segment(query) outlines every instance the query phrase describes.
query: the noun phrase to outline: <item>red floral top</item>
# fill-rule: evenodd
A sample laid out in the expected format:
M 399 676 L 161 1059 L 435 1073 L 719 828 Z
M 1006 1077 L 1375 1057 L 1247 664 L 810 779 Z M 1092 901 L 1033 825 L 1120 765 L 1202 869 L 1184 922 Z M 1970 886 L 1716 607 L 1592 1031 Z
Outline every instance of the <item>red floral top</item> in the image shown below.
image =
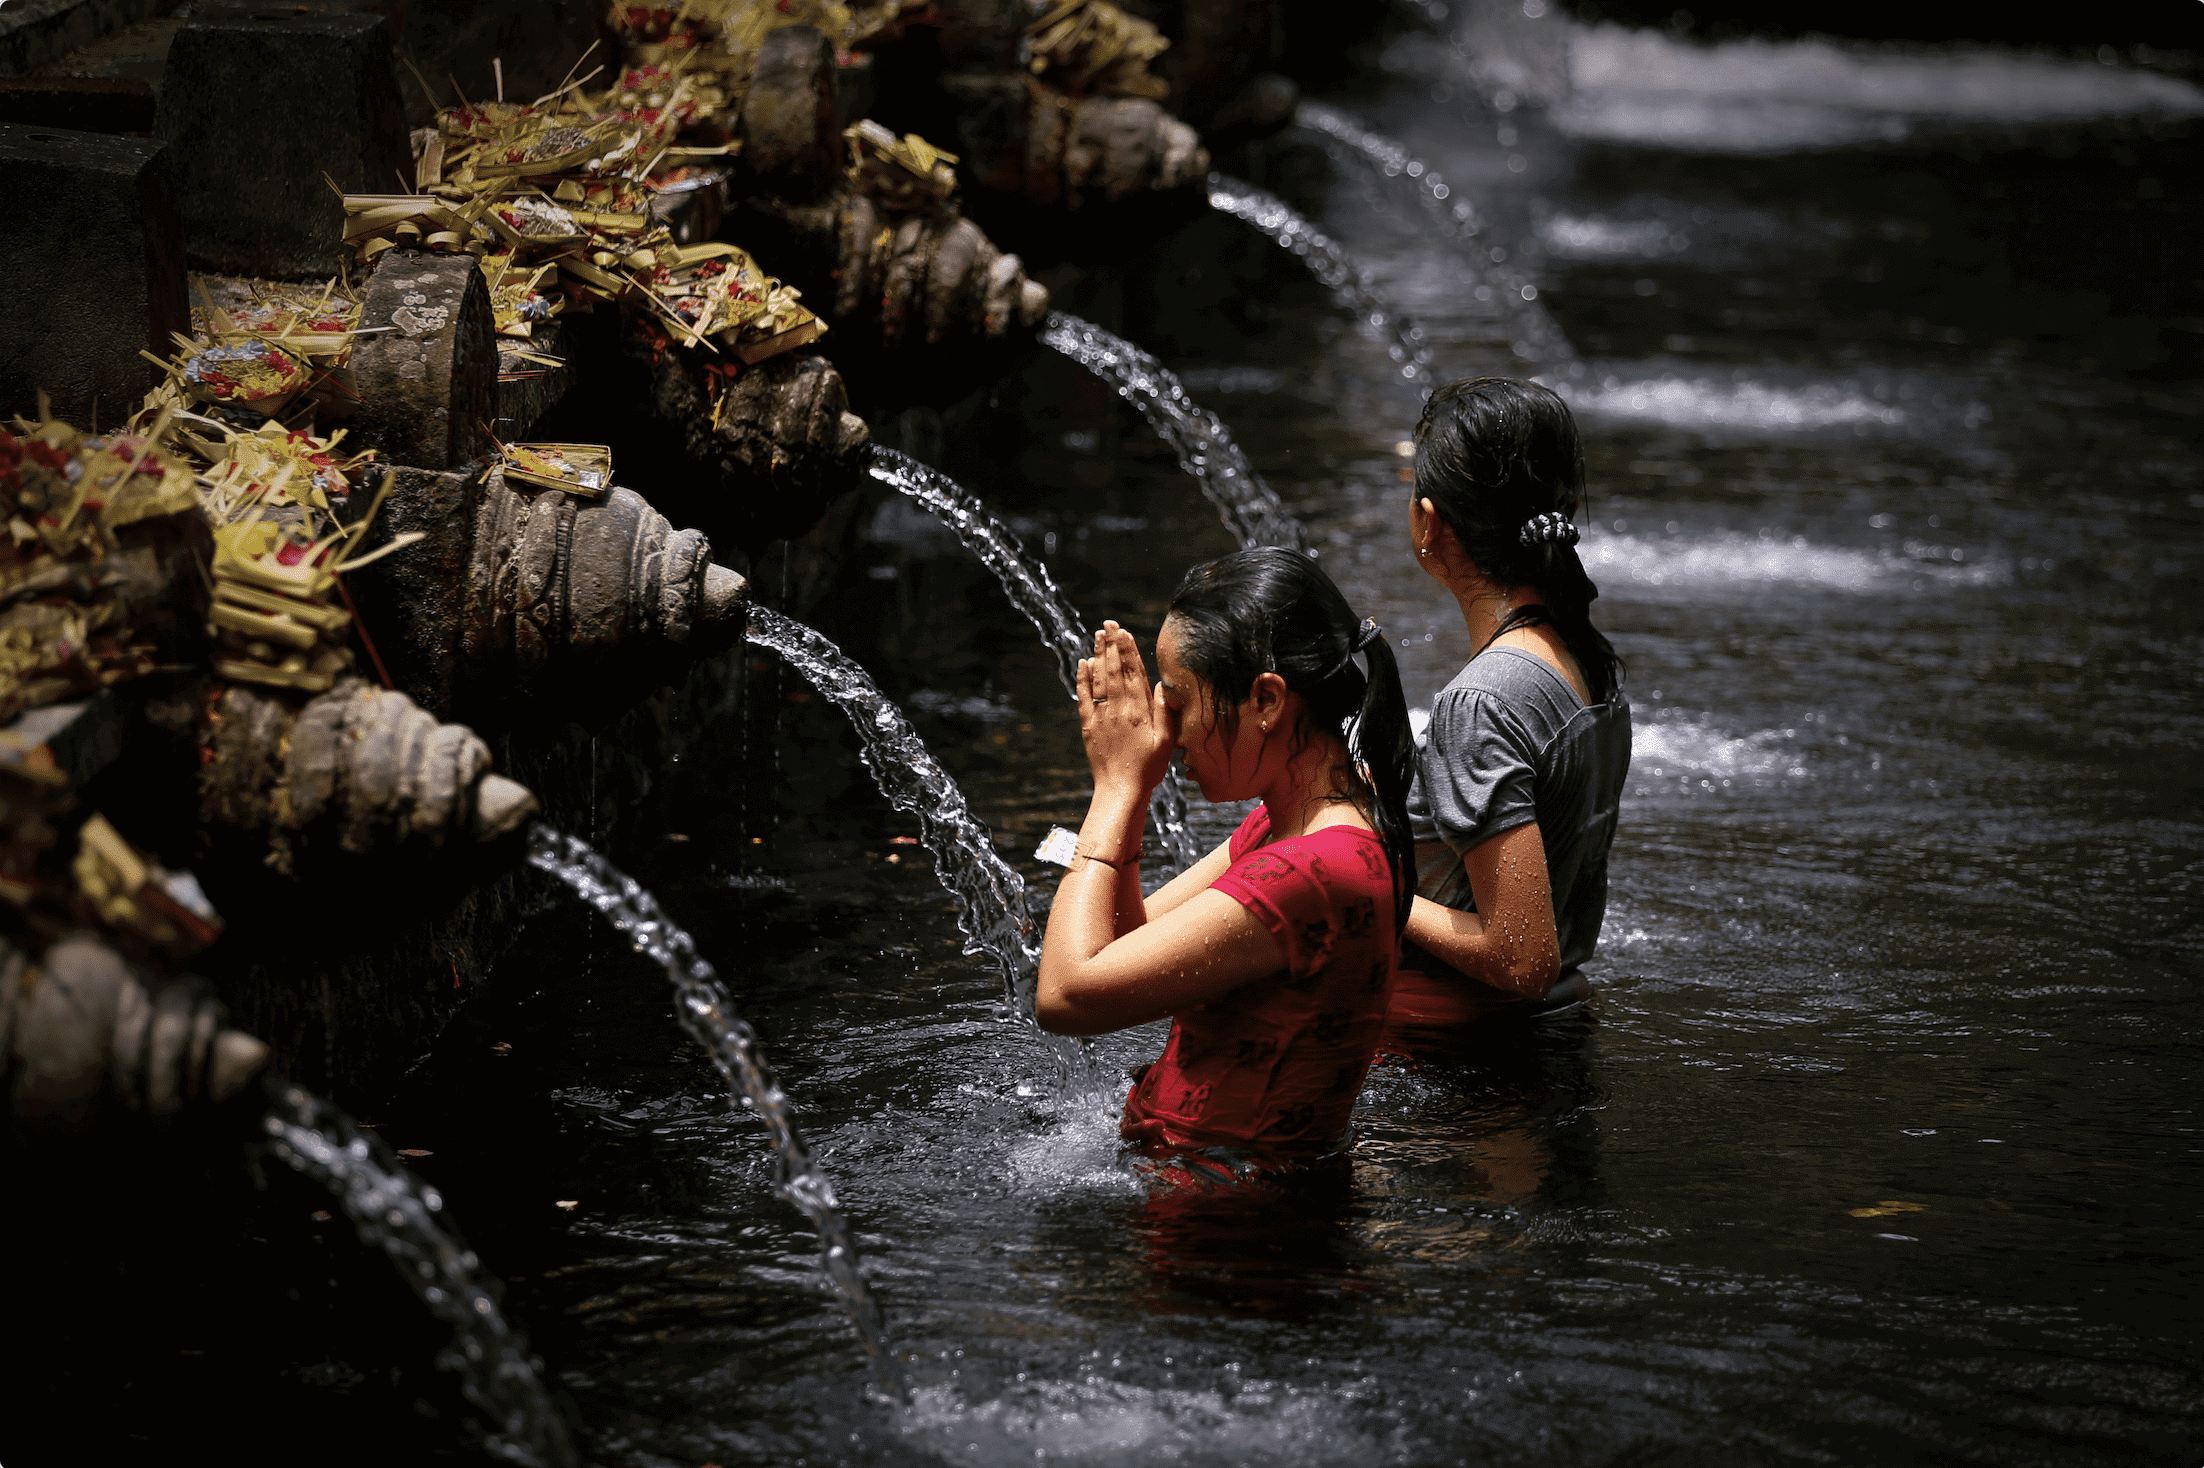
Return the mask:
M 1123 1138 L 1166 1149 L 1245 1148 L 1258 1166 L 1331 1151 L 1343 1140 L 1352 1106 L 1376 1049 L 1386 1014 L 1398 955 L 1393 884 L 1384 848 L 1374 833 L 1344 824 L 1271 844 L 1268 810 L 1258 805 L 1230 839 L 1231 866 L 1211 887 L 1235 898 L 1274 934 L 1285 962 L 1278 972 L 1176 1016 L 1163 1057 L 1140 1071 L 1120 1124 Z

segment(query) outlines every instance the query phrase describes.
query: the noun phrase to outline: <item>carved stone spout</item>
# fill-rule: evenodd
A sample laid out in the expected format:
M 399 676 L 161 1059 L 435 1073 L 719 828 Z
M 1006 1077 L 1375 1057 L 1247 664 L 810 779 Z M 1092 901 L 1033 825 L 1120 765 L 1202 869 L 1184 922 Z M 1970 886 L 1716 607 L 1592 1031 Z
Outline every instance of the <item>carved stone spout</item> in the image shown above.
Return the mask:
M 993 341 L 1037 326 L 1049 309 L 1049 291 L 1026 276 L 1020 257 L 1000 251 L 975 224 L 954 213 L 895 213 L 861 192 L 843 187 L 822 204 L 788 205 L 766 197 L 747 201 L 741 218 L 774 258 L 795 262 L 791 276 L 844 336 L 876 340 L 885 346 Z
M 486 714 L 511 694 L 556 693 L 588 664 L 619 658 L 635 664 L 692 656 L 739 638 L 747 587 L 740 574 L 712 562 L 710 544 L 696 530 L 677 530 L 639 495 L 620 487 L 594 500 L 509 482 L 499 469 L 441 473 L 402 468 L 368 539 L 370 547 L 411 531 L 423 537 L 352 577 L 351 591 L 395 683 L 437 716 Z M 777 362 L 750 372 L 786 371 Z
M 222 1006 L 196 981 L 161 983 L 138 972 L 107 944 L 87 932 L 64 936 L 34 962 L 11 946 L 0 942 L 0 1087 L 16 1134 L 52 1137 L 103 1125 L 163 1126 L 223 1102 L 243 1089 L 265 1066 L 269 1051 L 260 1040 L 226 1026 Z
M 654 466 L 662 483 L 682 486 L 679 512 L 709 525 L 713 534 L 754 554 L 773 541 L 805 534 L 819 522 L 830 504 L 858 481 L 870 433 L 864 421 L 848 410 L 848 393 L 841 374 L 821 356 L 783 356 L 727 376 L 703 355 L 637 338 L 629 343 L 639 410 L 662 428 L 663 456 Z
M 1075 97 L 1028 78 L 997 73 L 968 73 L 943 77 L 943 85 L 960 105 L 959 139 L 968 173 L 991 190 L 1024 197 L 1030 204 L 1071 206 L 1120 201 L 1143 192 L 1174 190 L 1201 181 L 1211 163 L 1198 133 L 1149 98 L 1114 96 Z
M 603 653 L 653 636 L 675 647 L 731 640 L 740 633 L 747 586 L 740 574 L 711 562 L 709 542 L 696 530 L 678 530 L 635 492 L 616 487 L 594 502 L 555 490 L 524 491 L 494 469 L 483 484 L 467 581 L 469 602 L 462 650 L 477 666 L 510 659 L 525 682 L 547 671 L 565 655 Z
M 213 710 L 201 775 L 201 813 L 210 823 L 269 837 L 276 864 L 285 865 L 299 846 L 329 845 L 357 854 L 491 842 L 520 828 L 536 811 L 535 796 L 512 780 L 490 773 L 490 751 L 469 728 L 437 721 L 409 698 L 349 677 L 302 707 L 279 695 L 241 685 L 228 688 Z

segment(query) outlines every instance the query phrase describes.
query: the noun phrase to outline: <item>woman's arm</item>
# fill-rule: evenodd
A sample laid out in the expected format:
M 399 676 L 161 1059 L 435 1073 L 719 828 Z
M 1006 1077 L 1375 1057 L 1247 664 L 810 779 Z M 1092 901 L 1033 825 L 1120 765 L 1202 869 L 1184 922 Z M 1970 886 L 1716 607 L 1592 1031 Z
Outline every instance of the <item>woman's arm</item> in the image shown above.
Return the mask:
M 1282 956 L 1271 933 L 1230 897 L 1187 887 L 1203 871 L 1202 889 L 1229 864 L 1226 852 L 1214 852 L 1160 893 L 1153 907 L 1142 904 L 1132 850 L 1137 846 L 1148 798 L 1169 762 L 1177 735 L 1159 689 L 1151 689 L 1132 637 L 1110 621 L 1097 636 L 1095 658 L 1079 663 L 1080 725 L 1096 783 L 1073 863 L 1060 885 L 1044 937 L 1036 1015 L 1043 1027 L 1061 1033 L 1094 1034 L 1138 1024 L 1215 997 L 1278 968 Z
M 1144 905 L 1146 918 L 1152 919 L 1174 910 L 1212 885 L 1231 865 L 1230 840 L 1220 844 L 1147 898 Z
M 1142 1024 L 1218 998 L 1248 982 L 1278 972 L 1285 961 L 1275 936 L 1239 902 L 1221 892 L 1205 891 L 1120 938 L 1111 934 L 1107 911 L 1112 874 L 1085 863 L 1065 878 L 1050 916 L 1040 969 L 1035 1015 L 1042 1028 L 1060 1034 L 1093 1035 Z
M 1462 857 L 1479 912 L 1465 913 L 1419 897 L 1414 900 L 1405 936 L 1475 981 L 1527 998 L 1544 998 L 1558 975 L 1558 935 L 1542 838 L 1535 820 L 1486 839 Z

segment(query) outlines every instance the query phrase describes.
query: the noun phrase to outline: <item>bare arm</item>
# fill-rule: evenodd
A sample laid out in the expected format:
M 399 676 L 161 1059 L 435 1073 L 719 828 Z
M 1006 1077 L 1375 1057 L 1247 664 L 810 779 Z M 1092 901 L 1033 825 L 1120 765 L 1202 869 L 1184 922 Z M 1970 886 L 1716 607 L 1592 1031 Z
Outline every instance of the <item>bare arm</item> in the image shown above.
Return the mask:
M 1462 857 L 1479 912 L 1467 914 L 1420 897 L 1413 902 L 1406 937 L 1474 980 L 1526 998 L 1543 998 L 1558 977 L 1558 935 L 1542 839 L 1536 822 L 1528 822 L 1481 842 Z
M 1205 891 L 1124 936 L 1113 937 L 1108 919 L 1109 873 L 1090 866 L 1067 875 L 1052 909 L 1041 962 L 1036 1014 L 1041 1027 L 1057 1034 L 1091 1035 L 1127 1028 L 1217 999 L 1248 982 L 1277 972 L 1285 961 L 1277 939 L 1237 901 L 1221 892 Z
M 1060 885 L 1044 940 L 1036 1016 L 1046 1029 L 1086 1035 L 1124 1028 L 1206 1001 L 1278 968 L 1281 957 L 1273 935 L 1231 898 L 1203 892 L 1229 862 L 1222 847 L 1164 889 L 1152 905 L 1142 903 L 1132 850 L 1137 846 L 1149 794 L 1160 780 L 1177 737 L 1160 689 L 1151 689 L 1133 639 L 1112 621 L 1096 636 L 1096 658 L 1081 661 L 1078 672 L 1081 731 L 1095 779 L 1094 793 L 1077 841 L 1080 852 Z
M 1227 840 L 1145 899 L 1146 918 L 1152 919 L 1172 911 L 1211 886 L 1230 867 L 1231 859 Z

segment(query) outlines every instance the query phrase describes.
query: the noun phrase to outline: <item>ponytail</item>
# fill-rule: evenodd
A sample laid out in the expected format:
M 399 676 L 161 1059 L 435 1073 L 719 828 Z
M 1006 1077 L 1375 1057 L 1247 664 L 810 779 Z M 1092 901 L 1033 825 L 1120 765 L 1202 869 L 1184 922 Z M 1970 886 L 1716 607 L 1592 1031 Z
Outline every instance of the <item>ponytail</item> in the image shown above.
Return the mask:
M 1591 622 L 1590 605 L 1600 595 L 1575 548 L 1574 526 L 1567 541 L 1542 547 L 1544 563 L 1525 579 L 1539 588 L 1556 629 L 1579 665 L 1595 704 L 1611 698 L 1619 686 L 1625 670 L 1621 656 Z
M 1395 896 L 1396 932 L 1405 930 L 1416 883 L 1414 844 L 1406 806 L 1415 768 L 1414 741 L 1397 661 L 1389 641 L 1372 622 L 1366 621 L 1363 654 L 1367 667 L 1360 705 L 1350 725 L 1349 750 L 1356 777 L 1369 787 L 1368 813 L 1389 856 Z
M 1168 615 L 1177 623 L 1179 656 L 1189 670 L 1210 685 L 1227 735 L 1258 675 L 1274 671 L 1303 701 L 1307 721 L 1293 736 L 1304 743 L 1313 728 L 1339 735 L 1347 745 L 1349 794 L 1366 811 L 1387 854 L 1394 888 L 1396 932 L 1405 928 L 1417 877 L 1406 804 L 1414 767 L 1414 745 L 1398 666 L 1388 641 L 1373 621 L 1359 620 L 1319 563 L 1298 551 L 1259 546 L 1190 569 L 1171 602 Z

